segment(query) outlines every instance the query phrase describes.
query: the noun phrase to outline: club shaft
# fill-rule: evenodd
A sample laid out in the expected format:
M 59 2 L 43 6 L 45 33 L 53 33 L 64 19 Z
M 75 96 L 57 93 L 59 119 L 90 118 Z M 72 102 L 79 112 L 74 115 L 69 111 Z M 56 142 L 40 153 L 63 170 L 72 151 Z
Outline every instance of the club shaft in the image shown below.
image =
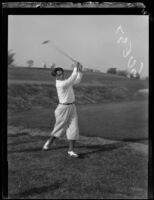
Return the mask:
M 55 49 L 68 58 L 72 61 L 75 62 L 79 62 L 77 61 L 70 56 L 65 52 L 55 45 L 54 44 L 50 42 L 50 46 L 51 44 Z

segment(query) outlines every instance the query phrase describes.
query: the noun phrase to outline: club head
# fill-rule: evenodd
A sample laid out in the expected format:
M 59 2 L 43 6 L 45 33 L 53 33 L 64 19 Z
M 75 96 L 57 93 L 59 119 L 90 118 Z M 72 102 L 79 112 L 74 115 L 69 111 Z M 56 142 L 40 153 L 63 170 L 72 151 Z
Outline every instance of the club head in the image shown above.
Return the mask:
M 47 40 L 43 42 L 42 43 L 42 44 L 46 44 L 50 42 L 51 41 Z

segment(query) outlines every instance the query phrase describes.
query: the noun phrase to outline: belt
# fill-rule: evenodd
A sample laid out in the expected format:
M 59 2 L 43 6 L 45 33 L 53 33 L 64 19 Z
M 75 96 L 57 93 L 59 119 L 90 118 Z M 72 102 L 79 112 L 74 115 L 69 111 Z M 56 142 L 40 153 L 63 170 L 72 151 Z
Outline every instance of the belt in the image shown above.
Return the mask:
M 58 104 L 67 105 L 71 105 L 76 103 L 74 102 L 70 103 L 60 103 Z

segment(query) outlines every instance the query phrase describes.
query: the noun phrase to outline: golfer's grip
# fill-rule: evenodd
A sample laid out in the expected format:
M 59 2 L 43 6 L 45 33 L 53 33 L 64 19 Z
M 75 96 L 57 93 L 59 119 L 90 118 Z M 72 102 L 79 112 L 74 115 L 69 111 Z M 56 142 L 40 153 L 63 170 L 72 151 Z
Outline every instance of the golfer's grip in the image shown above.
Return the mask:
M 81 72 L 83 68 L 82 64 L 78 62 L 76 62 L 77 70 L 79 72 Z

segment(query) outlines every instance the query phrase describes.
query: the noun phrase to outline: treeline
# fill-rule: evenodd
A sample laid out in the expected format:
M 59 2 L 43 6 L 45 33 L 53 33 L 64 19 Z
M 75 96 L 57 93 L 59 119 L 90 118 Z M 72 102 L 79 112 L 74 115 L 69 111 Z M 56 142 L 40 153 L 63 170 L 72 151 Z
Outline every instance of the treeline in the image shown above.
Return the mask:
M 129 78 L 140 79 L 140 74 L 138 73 L 131 73 L 126 70 L 120 70 L 116 68 L 109 68 L 106 72 L 106 73 L 116 75 L 123 76 Z

